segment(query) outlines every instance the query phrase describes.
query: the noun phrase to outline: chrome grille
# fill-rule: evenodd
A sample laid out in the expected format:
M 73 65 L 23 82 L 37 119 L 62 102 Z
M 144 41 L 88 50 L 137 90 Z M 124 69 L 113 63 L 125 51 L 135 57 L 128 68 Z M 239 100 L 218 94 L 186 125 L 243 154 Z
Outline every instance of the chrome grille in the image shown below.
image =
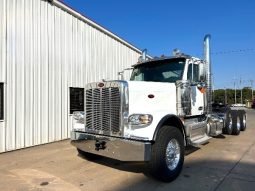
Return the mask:
M 119 135 L 121 131 L 120 126 L 121 98 L 120 88 L 118 87 L 105 87 L 101 88 L 97 87 L 95 88 L 87 89 L 86 92 L 86 131 L 100 134 L 113 135 Z

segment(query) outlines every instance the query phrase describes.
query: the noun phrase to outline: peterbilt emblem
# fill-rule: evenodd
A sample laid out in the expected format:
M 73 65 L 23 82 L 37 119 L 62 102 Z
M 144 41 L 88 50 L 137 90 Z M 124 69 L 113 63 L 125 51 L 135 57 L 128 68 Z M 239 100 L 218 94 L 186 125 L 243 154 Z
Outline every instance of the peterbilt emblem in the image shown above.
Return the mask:
M 104 88 L 104 83 L 98 83 L 98 87 L 102 88 L 103 86 Z

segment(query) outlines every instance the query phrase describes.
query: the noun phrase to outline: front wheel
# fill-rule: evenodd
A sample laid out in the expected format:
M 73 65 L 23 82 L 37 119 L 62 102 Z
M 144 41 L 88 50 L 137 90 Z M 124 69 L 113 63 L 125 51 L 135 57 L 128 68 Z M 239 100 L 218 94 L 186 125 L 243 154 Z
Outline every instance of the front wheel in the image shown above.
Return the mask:
M 158 135 L 156 139 L 155 143 L 152 148 L 152 152 L 151 161 L 148 163 L 149 167 L 150 174 L 154 177 L 162 181 L 167 182 L 173 181 L 173 180 L 177 178 L 180 173 L 181 172 L 184 160 L 184 139 L 182 134 L 178 128 L 170 126 L 163 126 L 159 131 Z

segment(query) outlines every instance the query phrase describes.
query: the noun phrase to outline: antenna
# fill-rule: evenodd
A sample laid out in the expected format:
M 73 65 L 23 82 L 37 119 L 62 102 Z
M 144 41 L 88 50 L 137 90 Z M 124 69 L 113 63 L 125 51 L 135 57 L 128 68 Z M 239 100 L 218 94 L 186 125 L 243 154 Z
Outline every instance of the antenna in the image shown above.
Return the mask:
M 180 56 L 181 55 L 181 51 L 179 49 L 175 48 L 172 53 L 174 57 L 175 56 Z

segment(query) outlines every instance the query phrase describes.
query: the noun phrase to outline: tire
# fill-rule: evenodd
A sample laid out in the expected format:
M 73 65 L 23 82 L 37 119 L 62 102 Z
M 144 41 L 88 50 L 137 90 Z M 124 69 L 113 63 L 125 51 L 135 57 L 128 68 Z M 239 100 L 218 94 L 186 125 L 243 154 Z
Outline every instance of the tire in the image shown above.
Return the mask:
M 237 109 L 236 111 L 232 111 L 231 114 L 232 112 L 232 122 L 233 128 L 232 135 L 239 135 L 240 133 L 240 120 Z
M 227 113 L 226 114 L 224 126 L 222 130 L 224 134 L 226 134 L 231 135 L 233 130 L 232 119 L 231 111 L 229 110 L 225 112 Z
M 151 159 L 148 164 L 149 173 L 155 178 L 164 182 L 170 182 L 177 178 L 181 171 L 183 166 L 184 158 L 184 139 L 182 134 L 178 128 L 170 126 L 163 126 L 159 131 L 155 142 L 153 146 L 152 145 L 152 150 Z
M 246 118 L 247 120 L 246 112 L 244 111 L 239 111 L 240 125 L 240 129 L 241 131 L 245 131 L 246 129 Z
M 102 156 L 90 153 L 83 151 L 77 148 L 78 154 L 84 158 L 85 158 L 90 161 L 98 160 L 98 159 L 102 158 Z

